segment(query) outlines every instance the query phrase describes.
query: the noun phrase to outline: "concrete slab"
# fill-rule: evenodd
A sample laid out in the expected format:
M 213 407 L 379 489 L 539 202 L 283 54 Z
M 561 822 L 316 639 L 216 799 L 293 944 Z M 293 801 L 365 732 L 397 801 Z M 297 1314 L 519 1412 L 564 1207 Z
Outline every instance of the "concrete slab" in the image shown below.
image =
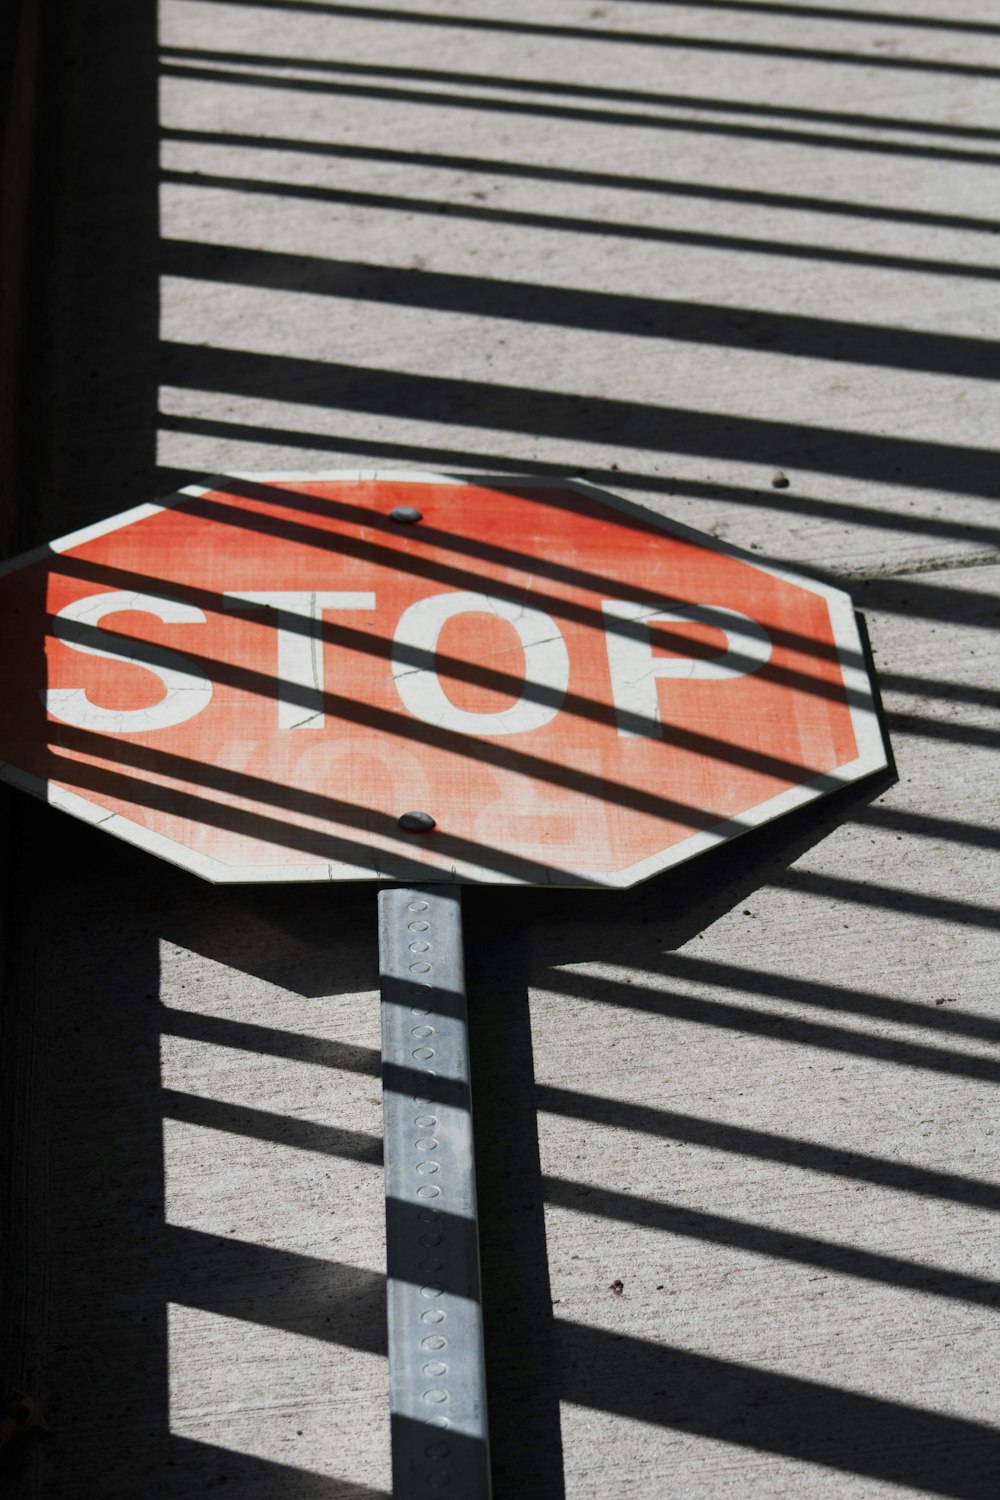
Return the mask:
M 796 6 L 748 3 L 388 3 L 150 1 L 68 0 L 50 23 L 45 209 L 32 328 L 35 402 L 30 526 L 41 541 L 216 469 L 389 466 L 580 471 L 657 510 L 851 587 L 869 625 L 898 779 L 847 794 L 637 891 L 610 896 L 471 892 L 467 907 L 488 1351 L 497 1500 L 593 1497 L 993 1495 L 997 1462 L 996 1045 L 995 969 L 997 472 L 994 457 L 999 25 L 984 0 Z M 40 1395 L 58 1436 L 21 1459 L 22 1494 L 180 1497 L 227 1485 L 248 1497 L 374 1497 L 389 1489 L 373 892 L 217 892 L 40 808 L 17 813 L 16 890 L 4 1047 L 31 1125 L 13 1138 L 21 1235 L 7 1274 L 12 1382 Z
M 704 926 L 704 901 L 684 892 L 677 907 L 644 900 L 614 937 L 604 925 L 533 923 L 532 1031 L 547 1251 L 555 1311 L 556 1387 L 561 1392 L 568 1494 L 594 1494 L 610 1472 L 619 1494 L 805 1494 L 974 1493 L 989 1482 L 986 1470 L 962 1467 L 997 1418 L 991 1347 L 996 1335 L 996 1042 L 995 799 L 987 792 L 997 720 L 972 701 L 985 685 L 990 636 L 975 601 L 994 608 L 997 570 L 928 575 L 927 589 L 967 583 L 967 618 L 946 628 L 871 612 L 868 623 L 889 685 L 896 661 L 931 659 L 963 706 L 912 717 L 894 735 L 900 783 L 792 860 L 772 852 L 781 832 L 759 841 L 757 869 L 739 898 L 720 870 L 722 916 Z M 931 1425 L 941 1417 L 969 1427 L 945 1466 L 922 1471 Z M 796 1422 L 819 1389 L 839 1391 L 823 1436 Z M 614 1382 L 644 1366 L 641 1394 L 622 1395 Z M 948 732 L 947 770 L 935 731 Z M 887 693 L 890 724 L 901 697 Z M 917 1446 L 905 1463 L 896 1444 Z
M 994 370 L 982 310 L 991 270 L 988 176 L 994 103 L 968 49 L 953 71 L 921 52 L 942 33 L 798 17 L 793 45 L 779 17 L 631 5 L 585 20 L 596 40 L 549 33 L 570 20 L 475 12 L 497 29 L 408 20 L 408 7 L 371 14 L 312 6 L 281 12 L 183 1 L 165 7 L 163 230 L 171 277 L 163 288 L 168 428 L 161 460 L 177 467 L 297 465 L 305 452 L 481 466 L 536 463 L 587 470 L 747 545 L 780 535 L 783 553 L 807 563 L 818 547 L 852 568 L 878 556 L 902 564 L 995 547 L 987 440 Z M 790 494 L 770 488 L 776 468 L 791 475 Z M 191 347 L 190 327 L 204 329 L 212 351 Z M 615 42 L 616 27 L 662 41 Z M 975 33 L 945 39 L 961 51 Z

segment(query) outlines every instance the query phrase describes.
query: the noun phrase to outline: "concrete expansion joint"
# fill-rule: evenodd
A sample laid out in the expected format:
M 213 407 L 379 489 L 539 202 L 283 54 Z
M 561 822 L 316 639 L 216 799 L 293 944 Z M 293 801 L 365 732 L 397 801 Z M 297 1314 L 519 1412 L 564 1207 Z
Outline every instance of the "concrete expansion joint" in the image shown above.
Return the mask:
M 988 566 L 1000 565 L 1000 552 L 994 548 L 973 553 L 916 559 L 910 564 L 895 564 L 889 567 L 854 571 L 843 577 L 858 581 L 881 580 L 927 573 L 953 571 Z

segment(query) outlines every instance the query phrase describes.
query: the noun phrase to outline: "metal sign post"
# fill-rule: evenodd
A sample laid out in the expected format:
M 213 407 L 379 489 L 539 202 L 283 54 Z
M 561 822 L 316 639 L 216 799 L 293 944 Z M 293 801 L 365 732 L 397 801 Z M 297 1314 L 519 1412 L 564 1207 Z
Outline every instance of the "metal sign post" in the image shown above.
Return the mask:
M 379 894 L 379 911 L 388 1291 L 387 1295 L 393 1490 L 396 1500 L 406 1500 L 444 1489 L 467 1500 L 489 1500 L 490 1486 L 468 1036 L 459 887 L 447 884 L 388 888 Z

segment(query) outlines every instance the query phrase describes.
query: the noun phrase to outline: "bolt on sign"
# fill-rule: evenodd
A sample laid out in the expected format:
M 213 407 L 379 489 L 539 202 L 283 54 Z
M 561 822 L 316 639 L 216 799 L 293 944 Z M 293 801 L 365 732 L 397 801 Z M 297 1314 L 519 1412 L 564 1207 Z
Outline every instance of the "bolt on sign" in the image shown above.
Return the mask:
M 0 610 L 7 639 L 18 642 L 0 712 L 2 778 L 212 881 L 405 880 L 627 886 L 886 764 L 850 599 L 835 588 L 787 573 L 581 482 L 374 472 L 226 478 L 98 523 L 6 565 L 0 578 Z

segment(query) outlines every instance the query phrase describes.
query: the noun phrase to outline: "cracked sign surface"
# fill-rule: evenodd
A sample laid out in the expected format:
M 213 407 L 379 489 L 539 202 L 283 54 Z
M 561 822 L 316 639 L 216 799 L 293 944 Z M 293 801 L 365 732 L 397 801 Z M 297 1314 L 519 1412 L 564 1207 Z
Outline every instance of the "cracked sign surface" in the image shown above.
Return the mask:
M 4 566 L 0 607 L 7 640 L 16 642 L 0 712 L 3 778 L 213 881 L 381 878 L 627 885 L 886 764 L 851 604 L 841 591 L 784 573 L 582 483 L 377 473 L 229 478 L 108 520 Z M 397 820 L 412 810 L 433 816 L 432 832 L 407 832 Z M 393 520 L 399 506 L 416 508 L 421 520 Z

